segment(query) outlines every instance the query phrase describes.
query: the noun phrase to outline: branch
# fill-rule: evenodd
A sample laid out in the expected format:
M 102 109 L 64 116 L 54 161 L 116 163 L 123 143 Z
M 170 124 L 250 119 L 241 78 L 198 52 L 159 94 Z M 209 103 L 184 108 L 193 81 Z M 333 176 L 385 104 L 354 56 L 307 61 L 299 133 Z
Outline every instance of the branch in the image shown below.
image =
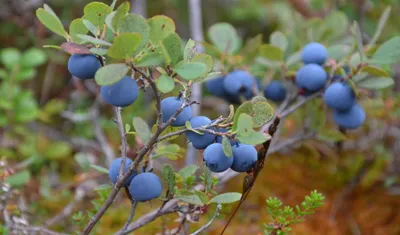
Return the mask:
M 159 124 L 156 133 L 152 136 L 147 145 L 144 146 L 139 152 L 134 162 L 129 166 L 129 170 L 123 175 L 115 185 L 113 189 L 107 199 L 99 210 L 92 218 L 81 233 L 85 235 L 89 234 L 93 228 L 100 219 L 104 214 L 113 202 L 118 193 L 122 186 L 122 184 L 138 166 L 145 156 L 153 146 L 153 145 L 157 143 L 158 136 L 177 118 L 175 117 L 180 114 L 184 108 L 193 104 L 197 103 L 196 100 L 188 103 L 185 99 L 181 106 L 167 122 Z
M 118 179 L 121 180 L 124 174 L 125 166 L 127 151 L 127 143 L 126 134 L 124 129 L 123 122 L 121 114 L 121 108 L 119 107 L 114 107 L 114 109 L 116 117 L 116 123 L 117 123 L 120 134 L 122 145 L 121 149 L 121 153 L 122 157 L 120 165 L 119 175 Z
M 222 205 L 220 204 L 218 204 L 215 212 L 213 216 L 210 220 L 209 222 L 204 225 L 199 229 L 190 235 L 196 235 L 200 233 L 204 230 L 208 228 L 216 218 L 217 217 L 219 216 L 219 213 L 222 208 Z
M 128 227 L 132 220 L 135 214 L 135 211 L 138 203 L 139 202 L 135 201 L 131 204 L 131 208 L 129 216 L 122 230 L 125 231 Z
M 38 233 L 44 235 L 69 235 L 65 233 L 60 233 L 53 231 L 47 229 L 42 227 L 38 227 L 26 226 L 14 224 L 10 226 L 10 230 L 20 231 L 22 233 L 17 233 L 19 234 L 23 233 L 24 234 L 34 234 Z M 13 234 L 12 232 L 11 234 Z

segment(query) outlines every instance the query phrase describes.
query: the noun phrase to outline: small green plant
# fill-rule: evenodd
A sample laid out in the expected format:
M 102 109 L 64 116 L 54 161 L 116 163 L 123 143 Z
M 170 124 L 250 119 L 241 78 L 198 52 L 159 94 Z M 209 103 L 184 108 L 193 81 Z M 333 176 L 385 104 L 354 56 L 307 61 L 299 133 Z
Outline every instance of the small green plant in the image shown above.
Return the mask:
M 307 196 L 305 198 L 301 205 L 296 205 L 294 208 L 290 206 L 284 206 L 282 201 L 275 197 L 273 198 L 271 197 L 266 200 L 267 204 L 267 211 L 271 216 L 274 222 L 264 224 L 265 228 L 265 235 L 284 235 L 291 230 L 290 226 L 297 223 L 304 222 L 307 215 L 314 214 L 317 208 L 323 206 L 324 204 L 325 197 L 320 193 L 316 190 L 314 190 Z

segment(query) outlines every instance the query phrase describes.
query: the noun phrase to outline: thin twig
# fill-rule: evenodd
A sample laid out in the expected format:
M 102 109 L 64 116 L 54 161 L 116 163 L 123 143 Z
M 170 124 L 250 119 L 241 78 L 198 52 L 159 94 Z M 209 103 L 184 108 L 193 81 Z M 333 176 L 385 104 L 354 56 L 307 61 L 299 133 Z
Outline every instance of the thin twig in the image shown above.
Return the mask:
M 131 204 L 131 208 L 129 216 L 122 230 L 125 231 L 128 227 L 132 220 L 135 214 L 135 211 L 138 203 L 139 202 L 135 201 Z
M 218 204 L 215 212 L 213 216 L 210 220 L 209 222 L 204 225 L 199 229 L 190 235 L 196 235 L 200 233 L 209 227 L 212 223 L 219 215 L 220 210 L 222 209 L 222 205 L 220 204 Z
M 126 158 L 127 154 L 127 142 L 126 135 L 121 114 L 121 108 L 119 107 L 114 107 L 115 114 L 116 118 L 116 123 L 117 123 L 120 134 L 122 146 L 121 149 L 121 153 L 122 157 L 120 165 L 119 176 L 119 180 L 121 180 L 124 174 Z

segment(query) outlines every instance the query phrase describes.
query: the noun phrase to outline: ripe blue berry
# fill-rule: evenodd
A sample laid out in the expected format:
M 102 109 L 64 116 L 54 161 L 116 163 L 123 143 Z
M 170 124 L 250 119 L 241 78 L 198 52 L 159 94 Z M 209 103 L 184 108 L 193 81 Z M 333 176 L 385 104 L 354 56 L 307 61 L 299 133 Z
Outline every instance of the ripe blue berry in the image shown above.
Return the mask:
M 201 135 L 191 131 L 187 131 L 186 134 L 188 138 L 196 149 L 203 149 L 214 142 L 216 138 L 216 136 L 205 131 L 203 135 Z M 208 117 L 202 116 L 198 116 L 190 119 L 190 123 L 193 128 L 197 128 L 208 125 L 212 122 L 211 121 Z M 214 129 L 215 131 L 215 128 L 211 128 Z
M 233 163 L 231 167 L 231 169 L 237 172 L 246 172 L 250 170 L 253 167 L 257 160 L 257 150 L 251 145 L 243 144 L 240 144 L 232 146 L 233 156 Z
M 134 80 L 129 76 L 124 76 L 121 80 L 111 85 L 107 86 L 102 86 L 101 89 L 101 95 L 105 102 L 114 106 L 121 107 L 125 107 L 130 105 L 137 99 L 139 91 L 139 89 L 135 80 Z
M 146 173 L 142 173 L 137 175 L 131 182 L 129 186 L 129 191 L 132 197 L 135 201 L 142 202 L 149 201 L 160 196 L 162 192 L 162 185 L 160 180 L 158 176 L 153 173 L 148 172 Z
M 282 83 L 278 81 L 274 80 L 273 79 L 264 89 L 264 95 L 266 98 L 276 102 L 280 102 L 284 100 L 286 96 L 286 90 Z
M 355 95 L 353 91 L 349 85 L 343 82 L 336 82 L 332 84 L 325 90 L 324 96 L 324 100 L 328 107 L 339 110 L 340 111 L 345 111 L 349 109 L 354 105 L 355 101 Z
M 254 87 L 256 81 L 255 80 L 249 72 L 242 70 L 236 70 L 225 76 L 224 82 L 224 87 L 227 93 L 238 96 L 245 96 L 246 99 L 249 99 L 249 96 L 253 97 L 253 85 Z
M 181 106 L 183 102 L 183 100 L 177 97 L 167 97 L 161 101 L 161 110 L 163 117 L 163 121 L 164 123 L 168 121 L 175 113 Z M 190 106 L 189 106 L 187 107 L 186 107 L 177 115 L 176 120 L 171 123 L 171 126 L 181 126 L 185 125 L 185 122 L 189 120 L 192 116 L 192 110 Z
M 341 111 L 335 110 L 333 114 L 334 120 L 338 125 L 346 129 L 355 129 L 359 127 L 364 123 L 366 116 L 366 115 L 363 109 L 359 104 L 355 103 L 349 110 L 345 111 Z
M 203 159 L 205 162 L 207 167 L 213 172 L 222 172 L 230 168 L 233 162 L 233 157 L 228 157 L 224 154 L 222 144 L 218 143 L 214 143 L 206 147 L 203 153 Z
M 109 169 L 109 176 L 113 184 L 116 184 L 117 182 L 120 170 L 121 162 L 122 158 L 121 157 L 114 159 Z M 129 178 L 124 182 L 123 186 L 128 186 L 133 178 L 137 175 L 137 171 L 133 171 Z M 131 160 L 128 158 L 126 158 L 125 164 L 124 173 L 128 171 L 129 169 L 130 164 L 132 164 L 132 160 Z
M 320 66 L 315 64 L 309 64 L 305 65 L 297 71 L 296 76 L 296 83 L 298 87 L 307 90 L 305 91 L 314 92 L 320 90 L 323 88 L 327 80 L 327 74 L 324 69 Z
M 224 77 L 220 77 L 206 81 L 206 87 L 209 92 L 214 95 L 221 98 L 224 98 L 227 94 L 224 87 Z
M 74 54 L 69 58 L 68 63 L 68 69 L 71 74 L 76 77 L 82 79 L 89 79 L 94 78 L 97 71 L 101 66 L 101 64 L 99 60 L 96 56 L 89 54 Z
M 316 64 L 323 65 L 327 59 L 328 55 L 327 49 L 322 44 L 314 42 L 307 44 L 303 49 L 301 55 L 302 61 L 306 64 Z

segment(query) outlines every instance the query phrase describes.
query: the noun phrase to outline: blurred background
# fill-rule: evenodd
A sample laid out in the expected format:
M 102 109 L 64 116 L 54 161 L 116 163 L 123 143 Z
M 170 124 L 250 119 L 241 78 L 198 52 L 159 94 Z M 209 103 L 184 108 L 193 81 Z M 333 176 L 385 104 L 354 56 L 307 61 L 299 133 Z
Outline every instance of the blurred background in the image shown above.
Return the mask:
M 83 82 L 72 78 L 66 67 L 68 55 L 56 49 L 41 47 L 45 45 L 60 45 L 64 39 L 45 29 L 35 16 L 36 9 L 46 3 L 55 11 L 67 28 L 71 20 L 81 16 L 87 0 L 0 0 L 0 179 L 9 183 L 13 190 L 12 196 L 6 198 L 7 192 L 1 191 L 1 211 L 7 210 L 9 219 L 21 219 L 33 225 L 46 226 L 56 231 L 71 232 L 77 231 L 89 221 L 86 212 L 93 213 L 107 194 L 97 187 L 108 182 L 107 176 L 91 168 L 90 163 L 108 167 L 107 162 L 118 154 L 120 141 L 118 131 L 113 120 L 112 107 L 101 102 L 93 108 L 94 100 L 98 89 L 93 81 Z M 292 234 L 400 234 L 400 64 L 389 68 L 396 86 L 373 95 L 362 102 L 367 114 L 367 122 L 362 128 L 349 134 L 347 139 L 338 145 L 316 139 L 306 140 L 269 157 L 263 172 L 249 197 L 242 207 L 226 234 L 263 234 L 263 223 L 270 221 L 265 206 L 265 199 L 270 196 L 278 197 L 287 205 L 297 205 L 312 189 L 317 189 L 326 196 L 325 206 L 305 222 L 294 226 Z M 387 6 L 392 6 L 392 12 L 380 38 L 381 42 L 400 34 L 400 2 L 396 0 L 274 0 L 202 0 L 203 30 L 217 22 L 228 22 L 235 26 L 243 40 L 262 34 L 266 40 L 272 32 L 279 30 L 288 35 L 297 30 L 295 21 L 327 16 L 333 9 L 344 12 L 349 22 L 358 21 L 365 41 L 375 33 L 379 18 Z M 171 17 L 175 22 L 178 34 L 183 38 L 190 39 L 189 5 L 187 0 L 132 0 L 132 11 L 147 17 L 162 14 Z M 95 234 L 111 234 L 122 227 L 128 215 L 129 201 L 120 196 L 117 201 L 101 220 Z M 129 124 L 134 116 L 139 116 L 153 124 L 155 118 L 151 94 L 142 93 L 138 100 L 123 112 L 125 122 Z M 228 104 L 204 91 L 200 113 L 214 117 L 227 112 Z M 134 234 L 161 234 L 162 228 L 175 228 L 177 215 L 173 214 L 159 219 L 135 232 Z M 284 121 L 285 134 L 295 133 L 301 118 L 307 110 L 312 112 L 312 106 L 303 109 Z M 208 234 L 217 234 L 233 207 L 225 206 L 222 215 L 211 227 Z M 184 150 L 176 162 L 162 157 L 153 164 L 155 169 L 163 163 L 168 162 L 178 169 L 185 164 Z M 239 176 L 218 189 L 224 191 L 238 191 L 238 182 L 243 176 Z M 145 212 L 158 208 L 158 201 L 139 206 L 135 219 Z M 141 142 L 129 135 L 129 157 L 133 158 Z M 198 224 L 192 223 L 189 228 L 198 228 L 208 220 L 214 210 L 209 209 Z M 182 146 L 186 145 L 185 138 L 178 138 L 175 142 Z M 344 29 L 348 26 L 333 22 L 332 27 Z M 2 225 L 6 218 L 1 214 L 0 232 L 5 231 Z

